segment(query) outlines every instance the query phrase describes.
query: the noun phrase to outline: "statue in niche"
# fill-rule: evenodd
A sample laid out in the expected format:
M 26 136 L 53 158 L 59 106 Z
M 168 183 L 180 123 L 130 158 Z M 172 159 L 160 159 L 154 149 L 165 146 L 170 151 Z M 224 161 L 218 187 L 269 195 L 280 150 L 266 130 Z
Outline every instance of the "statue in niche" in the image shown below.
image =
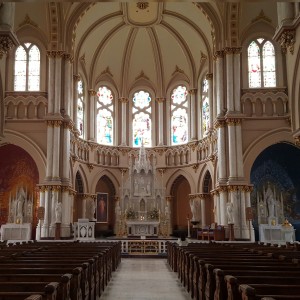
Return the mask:
M 276 204 L 274 199 L 274 195 L 269 183 L 268 182 L 267 192 L 266 190 L 265 196 L 265 200 L 267 204 L 268 210 L 268 217 L 274 217 L 275 215 L 275 204 Z
M 55 207 L 55 219 L 56 217 L 55 223 L 61 223 L 62 219 L 62 203 L 57 201 Z
M 150 181 L 147 182 L 147 186 L 146 190 L 147 194 L 150 194 L 151 192 L 151 188 Z
M 228 224 L 234 224 L 233 213 L 233 204 L 232 202 L 228 202 L 226 205 L 227 218 Z

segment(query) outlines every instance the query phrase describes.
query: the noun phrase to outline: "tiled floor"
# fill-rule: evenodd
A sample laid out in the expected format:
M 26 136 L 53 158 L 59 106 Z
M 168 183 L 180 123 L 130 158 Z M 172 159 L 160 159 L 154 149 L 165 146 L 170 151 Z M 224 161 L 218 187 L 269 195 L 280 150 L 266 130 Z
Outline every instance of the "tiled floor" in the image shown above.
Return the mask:
M 178 279 L 177 274 L 172 271 L 168 265 L 166 259 L 140 258 L 123 258 L 117 271 L 113 273 L 113 276 L 100 299 L 103 300 L 136 300 L 134 299 L 143 300 L 189 300 L 191 299 L 189 295 L 182 286 Z

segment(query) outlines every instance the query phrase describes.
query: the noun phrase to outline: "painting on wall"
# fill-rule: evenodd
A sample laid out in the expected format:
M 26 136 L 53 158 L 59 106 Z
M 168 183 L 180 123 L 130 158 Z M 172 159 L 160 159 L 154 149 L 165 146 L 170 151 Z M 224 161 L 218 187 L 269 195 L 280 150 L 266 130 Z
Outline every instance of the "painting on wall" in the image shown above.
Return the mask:
M 97 202 L 96 217 L 97 223 L 108 223 L 108 193 L 97 193 Z

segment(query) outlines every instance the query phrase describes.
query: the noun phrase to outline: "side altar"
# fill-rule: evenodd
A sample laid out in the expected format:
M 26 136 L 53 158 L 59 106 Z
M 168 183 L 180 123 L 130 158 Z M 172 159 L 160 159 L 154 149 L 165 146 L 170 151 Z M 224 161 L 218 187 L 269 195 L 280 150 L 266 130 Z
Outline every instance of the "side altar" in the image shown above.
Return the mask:
M 1 225 L 1 241 L 8 240 L 30 240 L 32 233 L 33 208 L 33 194 L 29 198 L 27 190 L 20 186 L 15 195 L 16 196 L 10 195 L 9 202 L 9 208 L 8 223 Z
M 295 230 L 293 226 L 284 218 L 284 211 L 283 198 L 281 193 L 277 191 L 275 186 L 271 186 L 269 182 L 267 187 L 263 189 L 260 197 L 258 194 L 257 201 L 258 222 L 259 226 L 259 241 L 267 243 L 278 243 L 295 242 Z
M 120 200 L 116 204 L 116 232 L 117 236 L 169 236 L 169 228 L 170 210 L 165 198 L 165 190 L 160 179 L 161 174 L 157 174 L 156 165 L 156 156 L 155 152 L 147 155 L 146 149 L 142 143 L 137 155 L 133 150 L 129 155 L 129 168 L 128 177 L 122 184 L 120 195 Z

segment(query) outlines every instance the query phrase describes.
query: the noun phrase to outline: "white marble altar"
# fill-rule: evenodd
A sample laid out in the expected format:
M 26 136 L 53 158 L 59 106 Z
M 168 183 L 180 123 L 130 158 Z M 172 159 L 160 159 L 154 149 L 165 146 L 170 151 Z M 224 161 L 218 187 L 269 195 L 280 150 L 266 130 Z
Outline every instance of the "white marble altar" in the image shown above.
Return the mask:
M 127 235 L 130 236 L 158 236 L 159 230 L 158 225 L 159 227 L 159 221 L 127 221 Z
M 260 240 L 261 242 L 270 243 L 279 243 L 294 242 L 295 240 L 295 229 L 291 226 L 292 227 L 287 227 L 280 225 L 259 224 L 259 234 Z
M 7 224 L 3 224 L 1 227 L 1 241 L 12 240 L 31 240 L 32 225 L 30 223 L 18 224 L 9 223 Z

